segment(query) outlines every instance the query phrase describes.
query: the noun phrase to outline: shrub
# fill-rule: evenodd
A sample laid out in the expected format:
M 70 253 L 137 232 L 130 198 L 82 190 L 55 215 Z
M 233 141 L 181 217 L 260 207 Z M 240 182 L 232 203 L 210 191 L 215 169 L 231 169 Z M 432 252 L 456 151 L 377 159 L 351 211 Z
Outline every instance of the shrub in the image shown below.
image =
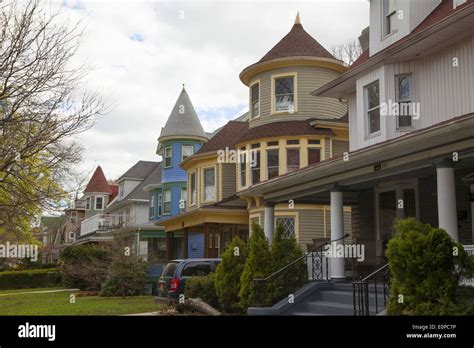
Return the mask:
M 77 245 L 66 247 L 61 254 L 60 259 L 60 269 L 64 286 L 72 287 L 76 287 L 82 290 L 99 290 L 103 281 L 106 279 L 108 270 L 111 260 L 111 252 L 98 246 L 92 245 Z
M 268 289 L 269 303 L 273 304 L 293 293 L 307 283 L 308 279 L 308 273 L 306 265 L 303 260 L 296 263 L 291 267 L 280 273 L 272 279 Z M 275 236 L 273 241 L 271 250 L 272 262 L 272 266 L 274 273 L 303 256 L 303 252 L 294 237 L 286 238 L 283 237 L 284 229 L 282 225 L 277 225 L 275 232 Z
M 211 273 L 205 276 L 200 276 L 192 277 L 186 280 L 185 287 L 185 298 L 199 298 L 208 304 L 216 308 L 218 305 L 218 301 L 216 293 L 215 280 L 215 273 Z
M 233 312 L 241 310 L 239 301 L 240 281 L 244 267 L 246 258 L 246 245 L 240 238 L 234 237 L 222 255 L 222 261 L 218 266 L 215 273 L 215 286 L 219 304 L 224 311 Z M 238 250 L 238 254 L 236 256 L 236 250 Z
M 241 287 L 239 292 L 240 304 L 244 309 L 257 303 L 262 304 L 267 304 L 266 289 L 256 285 L 254 279 L 267 277 L 271 273 L 272 269 L 272 262 L 268 242 L 260 225 L 253 223 L 252 226 L 252 233 L 249 239 L 247 253 L 247 257 L 241 277 Z
M 29 270 L 21 271 L 12 271 L 0 272 L 0 289 L 18 289 L 27 288 L 50 287 L 58 286 L 60 283 L 60 276 L 59 269 L 55 268 L 50 269 Z
M 126 256 L 121 253 L 114 254 L 114 256 L 109 269 L 109 273 L 101 293 L 102 296 L 136 296 L 142 294 L 144 290 L 147 270 L 147 263 L 132 256 Z
M 389 315 L 446 315 L 459 314 L 459 307 L 455 302 L 455 291 L 458 285 L 460 277 L 468 271 L 469 258 L 461 245 L 453 241 L 445 231 L 420 222 L 411 218 L 397 221 L 394 226 L 396 231 L 395 236 L 389 241 L 387 254 L 391 273 L 391 295 L 387 309 Z M 399 295 L 403 295 L 403 303 L 398 303 Z

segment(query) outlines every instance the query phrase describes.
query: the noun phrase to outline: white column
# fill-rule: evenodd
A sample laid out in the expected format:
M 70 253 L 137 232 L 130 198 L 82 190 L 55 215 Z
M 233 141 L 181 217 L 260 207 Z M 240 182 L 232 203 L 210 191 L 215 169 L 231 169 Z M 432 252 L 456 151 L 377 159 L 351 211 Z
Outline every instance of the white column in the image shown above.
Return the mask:
M 331 240 L 339 239 L 333 246 L 333 250 L 337 250 L 337 246 L 345 242 L 341 239 L 344 234 L 343 201 L 343 192 L 338 189 L 332 189 L 330 195 L 330 202 L 331 208 L 330 212 L 331 218 Z M 331 263 L 331 279 L 340 280 L 345 278 L 345 259 L 342 257 L 334 257 L 334 254 L 330 261 Z
M 457 211 L 456 206 L 455 178 L 454 169 L 451 163 L 442 163 L 437 165 L 437 192 L 438 214 L 439 228 L 446 230 L 453 240 L 458 241 Z
M 274 204 L 272 203 L 265 203 L 264 210 L 264 232 L 265 236 L 271 245 L 274 235 L 274 217 L 275 219 L 274 210 Z

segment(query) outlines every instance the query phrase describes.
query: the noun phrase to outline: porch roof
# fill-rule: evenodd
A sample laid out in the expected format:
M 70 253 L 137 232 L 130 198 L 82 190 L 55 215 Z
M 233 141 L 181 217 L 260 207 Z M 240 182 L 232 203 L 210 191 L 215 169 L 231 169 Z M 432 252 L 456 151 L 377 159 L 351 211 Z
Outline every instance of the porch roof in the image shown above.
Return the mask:
M 431 127 L 412 132 L 403 136 L 350 152 L 346 162 L 342 156 L 329 159 L 288 174 L 266 181 L 239 192 L 239 196 L 258 196 L 269 202 L 279 202 L 291 199 L 306 198 L 323 193 L 327 194 L 331 189 L 337 186 L 345 187 L 349 190 L 375 180 L 383 180 L 395 176 L 401 178 L 405 174 L 416 170 L 420 171 L 433 168 L 435 163 L 457 151 L 459 155 L 460 163 L 474 160 L 474 112 L 435 125 Z

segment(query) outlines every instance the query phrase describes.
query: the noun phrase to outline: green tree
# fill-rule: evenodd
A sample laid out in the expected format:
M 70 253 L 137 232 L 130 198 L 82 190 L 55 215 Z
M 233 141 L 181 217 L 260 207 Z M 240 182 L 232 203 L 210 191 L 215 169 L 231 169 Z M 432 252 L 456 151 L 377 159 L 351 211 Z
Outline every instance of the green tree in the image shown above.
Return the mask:
M 101 293 L 102 296 L 136 296 L 143 293 L 145 285 L 147 268 L 147 263 L 134 256 L 125 256 L 123 252 L 116 252 L 111 262 L 108 275 Z
M 258 302 L 263 302 L 260 304 L 266 304 L 266 291 L 265 284 L 261 283 L 258 286 L 254 281 L 254 279 L 260 279 L 268 276 L 272 270 L 272 264 L 271 255 L 268 242 L 265 237 L 262 227 L 254 222 L 252 225 L 252 232 L 248 244 L 248 254 L 241 277 L 241 286 L 239 294 L 241 306 L 246 308 L 255 304 Z
M 222 261 L 218 266 L 215 273 L 215 286 L 219 304 L 224 311 L 229 312 L 233 312 L 241 310 L 239 298 L 239 293 L 241 286 L 241 278 L 246 259 L 247 253 L 245 242 L 236 236 L 229 244 L 222 255 Z
M 389 315 L 445 315 L 462 314 L 463 310 L 456 303 L 456 290 L 458 286 L 460 277 L 464 274 L 471 272 L 470 267 L 471 261 L 461 244 L 454 241 L 443 229 L 435 228 L 411 218 L 397 221 L 394 226 L 396 231 L 395 236 L 389 241 L 387 253 L 391 275 L 391 294 L 387 310 Z
M 308 273 L 306 264 L 302 258 L 303 252 L 293 236 L 285 237 L 284 234 L 284 229 L 282 225 L 278 225 L 276 228 L 271 250 L 273 272 L 275 272 L 281 269 L 297 259 L 301 259 L 290 267 L 276 275 L 270 282 L 268 291 L 270 304 L 273 304 L 293 293 L 307 283 L 308 279 Z

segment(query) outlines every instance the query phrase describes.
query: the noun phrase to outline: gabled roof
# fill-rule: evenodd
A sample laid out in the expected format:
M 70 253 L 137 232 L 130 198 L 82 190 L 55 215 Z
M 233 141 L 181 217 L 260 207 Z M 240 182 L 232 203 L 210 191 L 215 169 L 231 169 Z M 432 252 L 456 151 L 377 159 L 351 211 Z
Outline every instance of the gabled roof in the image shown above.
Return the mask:
M 121 180 L 126 178 L 131 179 L 143 179 L 149 175 L 151 171 L 155 168 L 158 162 L 150 161 L 144 161 L 140 160 L 123 174 L 120 177 L 117 181 L 118 182 L 122 181 Z
M 148 174 L 144 177 L 142 182 L 138 185 L 126 196 L 122 199 L 113 201 L 106 209 L 108 212 L 113 209 L 115 209 L 128 204 L 132 202 L 143 202 L 149 199 L 148 192 L 144 191 L 144 187 L 151 184 L 157 184 L 161 183 L 162 171 L 161 162 L 152 162 L 140 161 L 138 162 L 152 163 L 153 167 L 149 170 Z
M 164 127 L 161 131 L 160 138 L 171 136 L 180 136 L 187 137 L 185 136 L 200 137 L 206 139 L 208 138 L 202 126 L 191 101 L 183 85 L 183 88 L 178 98 Z
M 84 193 L 91 193 L 95 192 L 99 193 L 107 193 L 111 194 L 112 192 L 111 188 L 110 188 L 106 178 L 101 167 L 99 166 L 98 166 L 93 174 L 86 187 L 84 191 Z
M 327 58 L 334 58 L 322 45 L 309 34 L 304 29 L 299 18 L 299 13 L 296 18 L 295 23 L 289 33 L 285 36 L 268 52 L 260 59 L 259 63 L 279 58 L 302 56 L 307 56 Z
M 221 128 L 213 137 L 196 152 L 196 154 L 200 154 L 212 152 L 227 148 L 228 146 L 231 150 L 237 142 L 238 143 L 243 134 L 245 134 L 248 130 L 248 122 L 233 121 L 229 121 L 226 125 Z

